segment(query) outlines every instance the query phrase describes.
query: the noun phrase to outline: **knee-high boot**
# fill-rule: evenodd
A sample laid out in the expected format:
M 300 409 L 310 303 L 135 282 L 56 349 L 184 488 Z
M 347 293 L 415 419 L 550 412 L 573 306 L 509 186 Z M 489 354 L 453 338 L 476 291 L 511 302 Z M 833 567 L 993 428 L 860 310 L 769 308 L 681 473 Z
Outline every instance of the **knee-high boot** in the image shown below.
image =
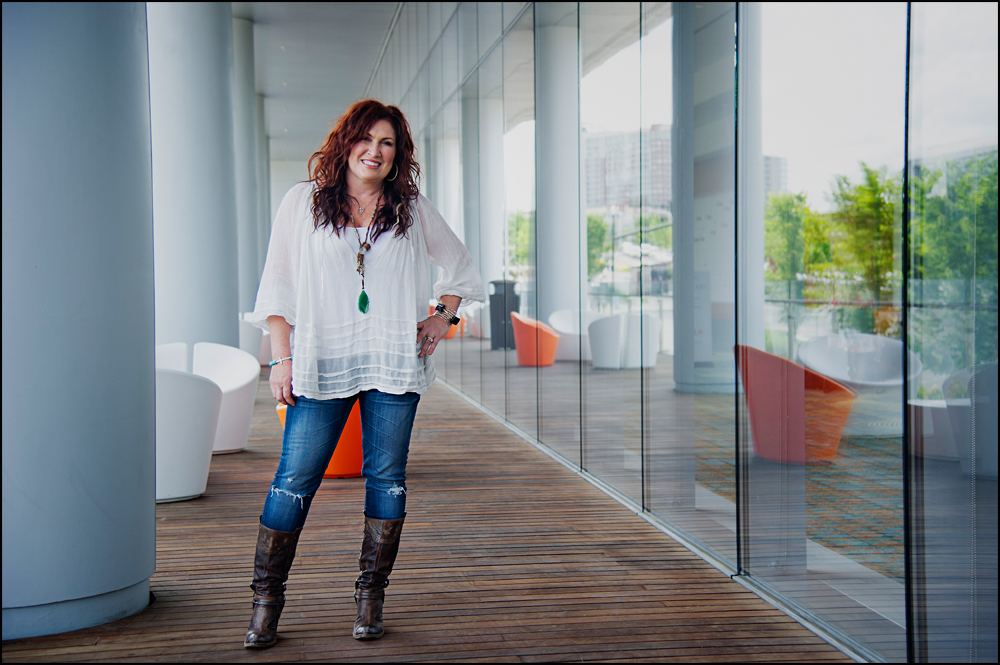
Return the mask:
M 278 620 L 285 601 L 285 583 L 294 558 L 297 542 L 302 529 L 291 532 L 274 531 L 261 524 L 259 528 L 255 557 L 253 581 L 250 585 L 254 592 L 252 617 L 245 637 L 244 646 L 248 648 L 267 648 L 276 644 Z
M 386 586 L 398 552 L 399 540 L 404 518 L 389 520 L 374 519 L 365 515 L 365 523 L 364 536 L 359 559 L 360 574 L 356 582 L 355 598 L 357 606 L 357 615 L 353 635 L 355 639 L 364 640 L 379 639 L 384 633 L 382 611 Z

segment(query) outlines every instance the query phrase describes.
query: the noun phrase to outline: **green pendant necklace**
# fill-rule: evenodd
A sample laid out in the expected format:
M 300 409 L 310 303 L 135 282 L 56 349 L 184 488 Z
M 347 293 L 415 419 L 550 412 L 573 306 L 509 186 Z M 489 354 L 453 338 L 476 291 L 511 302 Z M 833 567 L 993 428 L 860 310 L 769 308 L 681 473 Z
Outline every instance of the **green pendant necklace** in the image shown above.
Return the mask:
M 358 308 L 361 313 L 367 314 L 369 310 L 369 298 L 364 288 L 365 268 L 365 256 L 371 248 L 370 238 L 374 220 L 374 210 L 378 209 L 377 203 L 372 214 L 372 218 L 367 228 L 365 239 L 362 241 L 358 227 L 354 226 L 356 233 L 359 245 L 357 256 L 357 271 L 361 277 L 361 291 L 358 301 Z M 364 208 L 359 205 L 359 212 L 363 214 Z M 352 223 L 356 224 L 352 212 L 351 217 Z

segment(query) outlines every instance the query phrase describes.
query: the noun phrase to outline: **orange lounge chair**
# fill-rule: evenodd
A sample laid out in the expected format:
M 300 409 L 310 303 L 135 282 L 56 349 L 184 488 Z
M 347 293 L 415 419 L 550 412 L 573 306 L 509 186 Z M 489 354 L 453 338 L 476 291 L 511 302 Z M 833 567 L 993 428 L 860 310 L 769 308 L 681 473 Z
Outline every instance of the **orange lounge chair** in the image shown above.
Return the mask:
M 554 364 L 556 351 L 560 336 L 553 328 L 539 321 L 511 312 L 512 327 L 519 366 L 550 366 Z
M 771 461 L 796 465 L 823 463 L 834 459 L 855 398 L 855 393 L 839 383 L 788 360 L 747 346 L 738 345 L 734 348 L 749 411 L 754 451 L 757 456 Z
M 330 462 L 324 474 L 324 478 L 350 478 L 362 476 L 362 433 L 359 402 L 356 401 L 349 416 Z M 284 429 L 287 406 L 283 404 L 278 404 L 276 410 L 283 429 Z

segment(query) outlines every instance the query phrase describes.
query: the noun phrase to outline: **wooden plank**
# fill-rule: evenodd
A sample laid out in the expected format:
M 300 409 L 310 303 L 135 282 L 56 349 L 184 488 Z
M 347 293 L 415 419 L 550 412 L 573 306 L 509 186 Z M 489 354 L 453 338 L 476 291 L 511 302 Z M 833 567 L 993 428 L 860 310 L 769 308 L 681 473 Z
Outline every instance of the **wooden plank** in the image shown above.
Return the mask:
M 723 662 L 740 661 L 851 662 L 844 655 L 589 485 L 441 387 L 434 387 L 423 397 L 416 422 L 408 471 L 408 514 L 398 561 L 387 595 L 385 639 L 361 644 L 350 637 L 354 613 L 352 594 L 363 519 L 363 479 L 326 480 L 315 498 L 291 574 L 278 646 L 262 653 L 241 648 L 252 596 L 249 587 L 258 517 L 279 457 L 281 432 L 263 373 L 247 452 L 213 458 L 207 493 L 197 500 L 157 506 L 157 570 L 150 582 L 158 600 L 138 616 L 66 634 L 3 642 L 3 661 L 222 661 L 250 659 L 271 662 L 297 660 L 522 662 L 568 660 Z

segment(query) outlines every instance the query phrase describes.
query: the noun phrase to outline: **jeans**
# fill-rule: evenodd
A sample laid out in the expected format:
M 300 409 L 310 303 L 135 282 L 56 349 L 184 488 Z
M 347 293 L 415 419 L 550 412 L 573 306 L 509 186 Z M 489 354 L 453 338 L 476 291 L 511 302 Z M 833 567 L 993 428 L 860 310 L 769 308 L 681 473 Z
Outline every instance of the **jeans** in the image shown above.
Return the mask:
M 363 464 L 362 473 L 365 479 L 365 515 L 377 519 L 398 519 L 404 516 L 406 499 L 405 470 L 412 427 L 420 396 L 416 392 L 396 395 L 370 390 L 347 398 L 318 400 L 295 396 L 295 405 L 287 408 L 281 459 L 261 515 L 261 523 L 269 529 L 290 532 L 302 527 L 306 519 L 312 499 L 319 486 L 355 402 L 359 400 L 362 429 Z

